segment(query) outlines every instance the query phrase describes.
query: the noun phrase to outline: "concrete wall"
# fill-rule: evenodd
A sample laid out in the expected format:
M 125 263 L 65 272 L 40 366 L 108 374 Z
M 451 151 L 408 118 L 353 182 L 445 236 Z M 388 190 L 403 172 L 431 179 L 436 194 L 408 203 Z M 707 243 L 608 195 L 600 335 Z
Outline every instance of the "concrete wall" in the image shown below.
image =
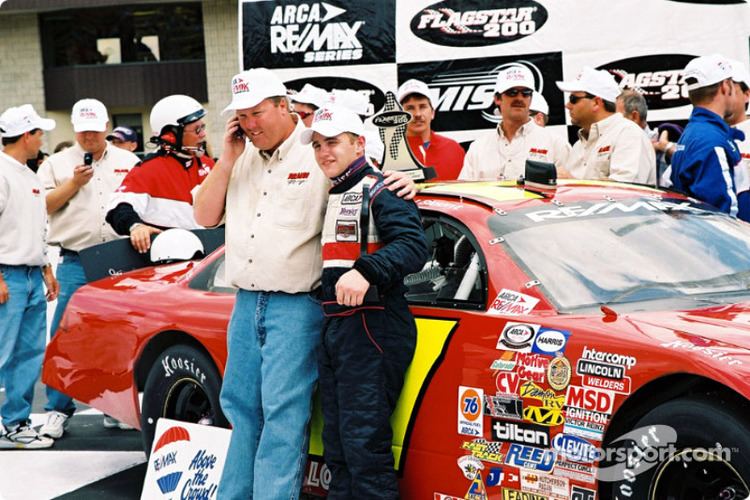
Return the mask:
M 208 138 L 211 154 L 216 157 L 220 155 L 223 138 L 223 132 L 227 118 L 220 113 L 231 100 L 231 78 L 239 72 L 238 5 L 237 0 L 203 0 L 204 35 L 206 57 L 208 92 L 209 100 L 207 107 Z

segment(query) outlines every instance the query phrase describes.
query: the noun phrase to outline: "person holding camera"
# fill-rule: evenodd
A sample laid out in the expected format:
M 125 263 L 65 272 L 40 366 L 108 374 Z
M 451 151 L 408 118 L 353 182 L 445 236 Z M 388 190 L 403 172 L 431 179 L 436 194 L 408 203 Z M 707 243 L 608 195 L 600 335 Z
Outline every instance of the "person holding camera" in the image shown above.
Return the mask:
M 202 183 L 214 165 L 214 161 L 206 152 L 206 124 L 203 118 L 207 112 L 198 101 L 189 96 L 176 94 L 163 98 L 154 105 L 150 114 L 150 124 L 153 135 L 149 141 L 159 147 L 125 177 L 121 185 L 110 197 L 106 220 L 118 234 L 129 236 L 134 250 L 145 254 L 151 247 L 151 236 L 169 228 L 178 228 L 190 230 L 203 228 L 194 221 L 192 190 Z
M 49 333 L 54 336 L 69 299 L 78 288 L 86 283 L 84 271 L 77 252 L 91 246 L 113 240 L 119 237 L 105 221 L 106 210 L 110 195 L 117 189 L 128 172 L 139 160 L 137 156 L 126 150 L 112 146 L 106 139 L 109 121 L 106 107 L 100 101 L 93 99 L 82 99 L 75 103 L 72 110 L 71 118 L 76 140 L 73 146 L 51 156 L 40 166 L 38 174 L 46 191 L 46 203 L 49 216 L 49 244 L 61 247 L 56 276 L 60 285 L 60 293 Z M 76 409 L 71 398 L 51 388 L 47 388 L 47 420 L 40 430 L 41 434 L 57 439 L 62 437 L 67 420 Z

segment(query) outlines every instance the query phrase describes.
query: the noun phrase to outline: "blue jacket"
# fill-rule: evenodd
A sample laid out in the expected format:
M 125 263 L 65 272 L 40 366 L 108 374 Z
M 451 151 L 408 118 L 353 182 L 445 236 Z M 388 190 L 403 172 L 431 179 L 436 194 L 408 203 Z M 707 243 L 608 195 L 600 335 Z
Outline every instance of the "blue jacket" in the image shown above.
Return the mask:
M 744 139 L 744 133 L 731 127 L 717 114 L 705 108 L 695 107 L 683 134 L 678 142 L 677 149 L 672 158 L 672 169 L 671 178 L 674 188 L 700 200 L 710 204 L 722 211 L 746 221 L 750 221 L 750 193 L 744 181 L 738 185 L 735 167 L 741 160 L 740 152 L 734 141 Z

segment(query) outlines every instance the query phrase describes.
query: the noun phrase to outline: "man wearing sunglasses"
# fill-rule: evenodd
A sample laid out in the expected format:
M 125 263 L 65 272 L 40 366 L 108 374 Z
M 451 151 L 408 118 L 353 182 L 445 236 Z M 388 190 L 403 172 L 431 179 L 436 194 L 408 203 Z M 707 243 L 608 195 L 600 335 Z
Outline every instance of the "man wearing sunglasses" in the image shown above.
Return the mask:
M 499 73 L 495 85 L 494 101 L 500 112 L 501 120 L 496 128 L 485 133 L 472 143 L 466 155 L 459 179 L 464 180 L 489 180 L 516 179 L 525 172 L 525 163 L 527 159 L 553 163 L 560 169 L 565 165 L 570 147 L 565 143 L 555 141 L 551 131 L 541 127 L 530 117 L 529 108 L 534 90 L 534 77 L 529 69 L 520 65 L 512 65 Z
M 748 198 L 748 173 L 742 167 L 740 150 L 735 142 L 744 140 L 745 133 L 728 125 L 736 122 L 735 114 L 745 114 L 744 106 L 738 106 L 738 100 L 744 101 L 744 96 L 737 95 L 742 85 L 736 85 L 746 78 L 737 73 L 730 60 L 718 54 L 697 57 L 688 63 L 683 72 L 683 79 L 687 86 L 689 99 L 694 108 L 673 155 L 671 179 L 675 188 L 712 205 L 724 212 L 750 222 L 750 205 Z
M 557 86 L 564 92 L 570 93 L 567 106 L 572 124 L 580 127 L 578 133 L 579 139 L 574 145 L 565 168 L 572 177 L 580 179 L 609 179 L 617 181 L 654 184 L 656 177 L 656 167 L 653 155 L 653 149 L 649 139 L 637 125 L 616 112 L 616 99 L 621 92 L 612 75 L 606 71 L 585 67 L 576 80 L 557 82 Z
M 150 141 L 159 147 L 126 176 L 121 185 L 110 198 L 106 220 L 118 234 L 129 236 L 133 247 L 140 253 L 148 252 L 151 244 L 151 235 L 168 228 L 197 229 L 202 227 L 194 221 L 192 190 L 203 182 L 214 164 L 213 160 L 205 153 L 206 125 L 203 119 L 206 111 L 197 100 L 185 95 L 171 95 L 157 102 L 151 110 L 150 123 L 153 135 Z

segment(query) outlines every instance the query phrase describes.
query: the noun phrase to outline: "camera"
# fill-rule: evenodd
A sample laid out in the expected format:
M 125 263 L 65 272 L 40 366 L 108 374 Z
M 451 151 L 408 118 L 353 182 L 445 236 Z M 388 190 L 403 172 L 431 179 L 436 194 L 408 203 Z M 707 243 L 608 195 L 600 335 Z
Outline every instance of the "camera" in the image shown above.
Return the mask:
M 83 160 L 84 160 L 84 165 L 90 166 L 93 162 L 93 154 L 89 152 L 85 152 Z

